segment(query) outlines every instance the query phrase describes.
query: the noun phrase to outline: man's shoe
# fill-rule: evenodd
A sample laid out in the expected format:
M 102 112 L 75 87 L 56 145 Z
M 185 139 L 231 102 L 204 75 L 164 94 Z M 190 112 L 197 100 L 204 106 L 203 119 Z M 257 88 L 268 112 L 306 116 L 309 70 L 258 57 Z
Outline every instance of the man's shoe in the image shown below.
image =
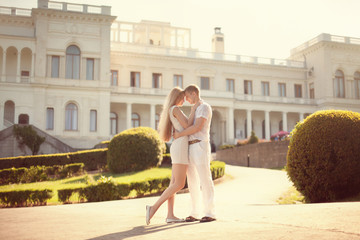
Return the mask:
M 206 216 L 204 217 L 199 221 L 202 222 L 211 222 L 216 220 L 217 219 L 210 217 Z
M 190 216 L 186 218 L 185 221 L 188 222 L 193 222 L 198 221 L 200 220 L 192 216 Z

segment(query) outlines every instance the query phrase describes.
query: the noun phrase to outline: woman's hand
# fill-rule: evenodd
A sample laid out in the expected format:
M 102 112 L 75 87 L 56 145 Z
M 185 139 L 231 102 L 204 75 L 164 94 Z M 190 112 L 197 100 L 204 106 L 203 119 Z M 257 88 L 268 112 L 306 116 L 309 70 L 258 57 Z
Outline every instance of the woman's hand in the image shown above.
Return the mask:
M 176 139 L 180 137 L 180 135 L 179 137 L 180 133 L 176 131 L 174 131 L 173 134 L 173 138 Z

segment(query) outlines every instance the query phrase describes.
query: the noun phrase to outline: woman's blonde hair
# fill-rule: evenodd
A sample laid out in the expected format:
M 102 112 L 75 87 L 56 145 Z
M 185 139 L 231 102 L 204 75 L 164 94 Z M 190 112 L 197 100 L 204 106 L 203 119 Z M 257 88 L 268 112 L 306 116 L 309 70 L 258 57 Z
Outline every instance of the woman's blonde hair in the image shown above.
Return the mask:
M 160 117 L 159 123 L 158 125 L 158 129 L 161 139 L 165 141 L 169 141 L 171 139 L 172 133 L 172 128 L 173 126 L 170 120 L 169 110 L 172 106 L 176 105 L 179 101 L 185 97 L 185 93 L 181 88 L 177 87 L 174 87 L 168 95 L 164 102 L 162 111 Z

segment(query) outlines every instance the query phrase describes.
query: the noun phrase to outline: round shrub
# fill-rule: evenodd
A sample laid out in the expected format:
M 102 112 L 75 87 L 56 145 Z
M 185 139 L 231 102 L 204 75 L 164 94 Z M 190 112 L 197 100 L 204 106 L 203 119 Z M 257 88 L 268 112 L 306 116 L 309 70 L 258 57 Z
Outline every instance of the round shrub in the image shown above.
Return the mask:
M 259 141 L 258 137 L 256 136 L 254 131 L 251 131 L 251 135 L 248 141 L 248 144 L 252 144 L 260 142 Z
M 297 123 L 291 135 L 287 157 L 287 169 L 288 175 L 299 192 L 303 194 L 306 202 L 329 202 L 339 200 L 357 195 L 360 191 L 360 113 L 336 110 L 328 110 L 324 111 L 318 111 L 311 115 L 302 122 Z
M 161 140 L 157 131 L 148 127 L 138 127 L 126 130 L 113 137 L 109 144 L 107 159 L 109 170 L 115 173 L 119 173 L 144 170 L 153 167 L 160 165 L 162 161 L 162 156 L 165 150 L 165 143 Z

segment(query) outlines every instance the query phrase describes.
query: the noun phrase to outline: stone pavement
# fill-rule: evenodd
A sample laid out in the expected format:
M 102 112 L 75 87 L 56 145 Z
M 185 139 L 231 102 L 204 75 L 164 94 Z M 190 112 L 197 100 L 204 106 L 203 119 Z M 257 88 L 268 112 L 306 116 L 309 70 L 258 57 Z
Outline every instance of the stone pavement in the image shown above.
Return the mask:
M 232 175 L 215 187 L 216 195 L 217 221 L 209 223 L 190 223 L 168 224 L 164 222 L 167 208 L 166 203 L 161 207 L 147 227 L 145 223 L 145 205 L 154 203 L 158 197 L 151 197 L 138 199 L 78 204 L 24 208 L 0 209 L 0 239 L 22 240 L 29 239 L 64 239 L 68 240 L 79 239 L 105 240 L 116 239 L 251 239 L 337 239 L 360 239 L 360 202 L 315 204 L 279 205 L 275 202 L 278 197 L 292 185 L 288 180 L 285 172 L 281 171 L 240 167 L 226 165 L 226 173 Z M 186 217 L 189 211 L 189 194 L 177 194 L 175 203 L 176 213 L 179 217 Z

